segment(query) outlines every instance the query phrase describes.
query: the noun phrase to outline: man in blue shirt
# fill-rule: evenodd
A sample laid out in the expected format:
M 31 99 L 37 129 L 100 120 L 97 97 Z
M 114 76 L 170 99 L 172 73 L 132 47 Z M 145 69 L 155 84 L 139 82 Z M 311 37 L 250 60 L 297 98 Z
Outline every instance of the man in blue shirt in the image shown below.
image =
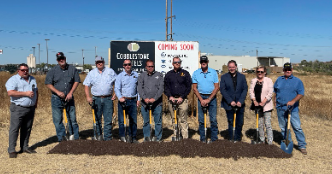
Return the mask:
M 27 64 L 22 63 L 18 67 L 17 74 L 13 76 L 7 81 L 5 85 L 9 96 L 11 100 L 10 111 L 10 115 L 9 142 L 8 152 L 10 158 L 17 158 L 17 152 L 15 151 L 16 143 L 18 136 L 19 131 L 20 133 L 20 152 L 33 153 L 37 153 L 33 149 L 29 148 L 28 144 L 34 117 L 35 109 L 37 107 L 38 95 L 37 84 L 35 78 L 29 75 L 29 69 Z
M 79 127 L 76 120 L 76 112 L 74 98 L 73 93 L 77 88 L 80 82 L 80 78 L 78 72 L 76 68 L 66 63 L 66 58 L 62 52 L 58 52 L 56 55 L 58 64 L 49 71 L 46 76 L 45 83 L 46 87 L 52 91 L 51 103 L 52 107 L 52 111 L 53 123 L 54 123 L 59 143 L 60 142 L 67 139 L 66 135 L 66 131 L 63 122 L 63 109 L 65 108 L 67 113 L 69 129 L 69 140 L 75 140 L 79 139 Z
M 112 127 L 113 105 L 112 95 L 113 91 L 113 86 L 116 79 L 116 74 L 114 70 L 110 68 L 104 66 L 104 58 L 97 56 L 95 59 L 96 68 L 95 68 L 89 72 L 83 83 L 85 86 L 85 93 L 87 102 L 91 104 L 93 101 L 95 106 L 96 122 L 96 132 L 93 133 L 99 138 L 102 134 L 101 117 L 104 116 L 104 133 L 103 140 L 107 141 L 112 139 Z M 91 92 L 93 96 L 91 98 L 89 89 L 91 86 Z
M 299 78 L 292 76 L 292 65 L 289 63 L 285 63 L 283 68 L 284 76 L 279 76 L 274 85 L 274 91 L 276 94 L 275 100 L 277 112 L 279 125 L 282 134 L 285 140 L 287 138 L 286 135 L 288 116 L 288 108 L 294 107 L 291 111 L 291 119 L 290 121 L 297 139 L 298 143 L 301 153 L 305 155 L 307 154 L 305 136 L 303 131 L 301 127 L 301 124 L 299 116 L 299 101 L 304 95 L 304 87 L 302 82 Z M 288 139 L 292 142 L 290 133 Z
M 201 107 L 208 107 L 209 115 L 210 119 L 211 139 L 212 142 L 217 140 L 219 131 L 218 130 L 217 117 L 216 119 L 217 111 L 217 105 L 216 94 L 219 89 L 218 80 L 218 75 L 214 69 L 208 67 L 209 60 L 207 56 L 201 56 L 200 59 L 201 68 L 195 71 L 192 76 L 193 90 L 198 99 L 198 109 L 199 115 L 198 113 L 200 141 L 206 141 L 207 137 L 205 137 L 204 124 L 204 115 Z
M 124 142 L 126 141 L 125 136 L 123 112 L 122 113 L 123 109 L 125 109 L 126 113 L 129 117 L 129 130 L 128 128 L 129 141 L 131 141 L 131 143 L 138 143 L 136 136 L 137 132 L 137 107 L 140 103 L 137 89 L 138 81 L 138 76 L 137 72 L 131 70 L 132 66 L 131 61 L 127 59 L 128 60 L 124 60 L 123 66 L 124 70 L 120 73 L 118 75 L 115 82 L 115 92 L 119 102 L 118 105 L 118 112 L 119 132 L 120 140 Z M 123 108 L 121 104 L 119 103 L 125 103 L 126 108 Z
M 247 82 L 245 76 L 237 71 L 237 62 L 231 59 L 228 63 L 228 68 L 229 72 L 221 76 L 220 83 L 220 91 L 222 95 L 221 107 L 225 109 L 227 117 L 228 125 L 228 136 L 229 140 L 240 141 L 242 140 L 242 130 L 244 122 L 244 116 L 245 100 L 247 93 L 248 89 Z M 235 134 L 233 139 L 233 132 L 234 110 L 231 108 L 237 107 L 235 125 Z

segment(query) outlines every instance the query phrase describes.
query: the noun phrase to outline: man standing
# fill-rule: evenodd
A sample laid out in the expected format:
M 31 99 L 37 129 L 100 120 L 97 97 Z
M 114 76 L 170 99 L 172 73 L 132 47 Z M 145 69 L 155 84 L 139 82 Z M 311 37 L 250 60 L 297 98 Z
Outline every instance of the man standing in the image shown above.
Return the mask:
M 220 83 L 220 91 L 222 95 L 221 107 L 225 109 L 227 117 L 228 122 L 228 126 L 229 140 L 240 141 L 242 140 L 242 129 L 244 122 L 244 117 L 245 99 L 247 94 L 248 88 L 245 76 L 237 71 L 237 62 L 231 59 L 228 63 L 228 68 L 229 72 L 221 76 Z M 233 140 L 233 131 L 234 112 L 235 112 L 234 108 L 237 108 L 236 113 L 235 135 Z
M 115 83 L 115 89 L 116 97 L 117 95 L 119 101 L 118 106 L 118 112 L 119 132 L 120 140 L 124 142 L 126 142 L 125 134 L 124 121 L 123 112 L 121 111 L 125 110 L 127 115 L 129 116 L 129 127 L 128 131 L 129 139 L 128 141 L 132 143 L 138 143 L 136 136 L 137 132 L 137 108 L 140 102 L 139 101 L 139 97 L 137 89 L 138 81 L 138 76 L 137 72 L 131 70 L 132 66 L 131 61 L 127 59 L 128 60 L 124 60 L 123 66 L 124 70 L 117 76 Z M 121 103 L 125 104 L 125 108 L 122 107 Z
M 146 71 L 141 74 L 138 79 L 138 91 L 140 96 L 142 100 L 141 105 L 142 103 L 141 112 L 143 117 L 144 123 L 143 127 L 144 141 L 151 141 L 150 136 L 152 132 L 150 132 L 150 128 L 149 111 L 149 104 L 151 107 L 151 111 L 154 119 L 155 127 L 155 135 L 152 139 L 152 141 L 161 141 L 162 137 L 162 97 L 164 85 L 163 77 L 161 73 L 154 70 L 154 63 L 151 59 L 146 62 Z
M 66 131 L 64 126 L 62 122 L 63 120 L 63 109 L 65 108 L 67 114 L 69 126 L 69 133 L 70 135 L 69 140 L 75 140 L 79 139 L 79 127 L 76 120 L 76 114 L 75 107 L 74 98 L 73 94 L 77 87 L 80 82 L 80 78 L 78 72 L 76 68 L 66 63 L 66 58 L 62 52 L 58 52 L 56 55 L 58 64 L 54 67 L 47 73 L 45 81 L 45 85 L 51 90 L 52 94 L 51 99 L 52 111 L 53 123 L 54 123 L 59 143 L 60 142 L 66 139 Z
M 218 125 L 216 116 L 217 114 L 217 107 L 216 94 L 219 89 L 218 82 L 218 75 L 214 69 L 208 67 L 209 60 L 207 56 L 201 56 L 200 59 L 201 68 L 197 70 L 193 73 L 192 81 L 193 85 L 193 90 L 198 99 L 199 125 L 200 141 L 206 142 L 207 137 L 205 137 L 204 124 L 204 116 L 203 112 L 202 107 L 208 107 L 209 115 L 210 119 L 211 139 L 212 142 L 218 140 Z
M 102 140 L 102 138 L 106 141 L 112 139 L 112 127 L 113 105 L 112 95 L 113 91 L 113 86 L 116 78 L 116 74 L 113 69 L 104 66 L 105 62 L 103 57 L 97 56 L 95 59 L 96 68 L 95 68 L 89 72 L 83 83 L 85 87 L 85 93 L 87 102 L 91 105 L 94 101 L 94 106 L 96 118 L 96 131 L 98 131 L 94 133 L 98 140 Z M 104 117 L 104 138 L 102 135 L 102 128 L 101 123 L 102 114 Z M 91 92 L 93 97 L 90 96 L 90 86 L 91 88 Z
M 278 118 L 279 125 L 282 134 L 285 140 L 287 138 L 285 132 L 287 129 L 288 113 L 288 109 L 292 107 L 291 114 L 291 119 L 290 121 L 297 140 L 298 141 L 298 145 L 302 154 L 307 155 L 306 146 L 305 136 L 303 131 L 301 125 L 299 114 L 299 101 L 304 95 L 304 86 L 302 82 L 299 78 L 292 76 L 292 67 L 291 63 L 285 63 L 283 68 L 284 76 L 279 76 L 274 85 L 274 91 L 276 95 L 276 106 Z M 292 142 L 290 133 L 288 139 Z
M 172 117 L 172 122 L 174 126 L 174 113 L 172 106 L 172 104 L 176 102 L 178 106 L 179 114 L 177 115 L 179 128 L 179 134 L 181 133 L 183 138 L 186 139 L 188 138 L 188 125 L 187 121 L 188 113 L 188 104 L 187 95 L 190 93 L 191 89 L 191 77 L 188 71 L 185 70 L 181 68 L 181 61 L 179 57 L 175 57 L 174 56 L 172 66 L 173 64 L 174 69 L 168 72 L 165 77 L 164 81 L 165 85 L 165 95 L 167 96 L 169 100 L 169 104 L 168 104 L 170 112 Z M 176 136 L 176 128 L 174 127 L 174 136 Z
M 29 75 L 29 69 L 27 64 L 22 63 L 18 67 L 17 74 L 13 76 L 7 81 L 5 85 L 9 96 L 11 101 L 10 110 L 10 116 L 9 143 L 8 151 L 9 155 L 9 158 L 17 158 L 17 152 L 15 151 L 16 143 L 18 136 L 19 131 L 20 133 L 20 152 L 32 153 L 36 153 L 36 151 L 30 148 L 28 144 L 34 117 L 35 109 L 37 107 L 38 95 L 37 84 L 35 78 Z

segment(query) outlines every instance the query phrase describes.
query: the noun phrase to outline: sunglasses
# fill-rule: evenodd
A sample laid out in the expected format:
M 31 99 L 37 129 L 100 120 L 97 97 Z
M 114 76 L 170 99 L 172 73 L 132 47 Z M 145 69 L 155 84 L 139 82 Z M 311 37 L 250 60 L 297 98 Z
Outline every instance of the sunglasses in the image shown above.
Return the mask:
M 200 61 L 200 64 L 205 63 L 207 63 L 207 61 Z
M 29 72 L 29 69 L 18 69 L 22 72 Z
M 149 68 L 153 68 L 155 66 L 146 66 Z
M 175 64 L 181 64 L 181 61 L 176 61 L 172 62 Z
M 102 61 L 97 61 L 96 64 L 105 63 Z
M 264 73 L 264 71 L 256 71 L 256 73 Z
M 57 58 L 57 61 L 65 60 L 65 58 L 63 57 L 59 58 Z
M 288 71 L 292 71 L 292 69 L 288 68 L 287 68 L 283 70 L 284 72 Z
M 123 66 L 131 66 L 131 63 L 126 63 L 128 64 L 123 64 Z

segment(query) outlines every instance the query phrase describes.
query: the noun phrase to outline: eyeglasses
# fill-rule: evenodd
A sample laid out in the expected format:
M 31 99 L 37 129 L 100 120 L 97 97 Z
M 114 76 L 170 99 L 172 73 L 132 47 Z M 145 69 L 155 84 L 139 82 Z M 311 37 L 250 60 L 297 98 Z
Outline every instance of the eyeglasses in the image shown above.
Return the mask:
M 153 68 L 155 66 L 146 66 L 149 68 Z
M 207 61 L 200 61 L 200 64 L 205 63 L 207 63 Z
M 18 69 L 22 72 L 29 72 L 29 69 Z
M 57 58 L 57 61 L 65 60 L 65 58 L 63 57 L 59 57 L 61 58 Z
M 264 71 L 256 71 L 256 73 L 264 73 Z
M 96 61 L 96 64 L 105 63 L 102 61 Z
M 123 64 L 123 66 L 131 66 L 131 63 L 126 63 L 128 64 Z
M 181 64 L 181 61 L 174 61 L 173 64 Z

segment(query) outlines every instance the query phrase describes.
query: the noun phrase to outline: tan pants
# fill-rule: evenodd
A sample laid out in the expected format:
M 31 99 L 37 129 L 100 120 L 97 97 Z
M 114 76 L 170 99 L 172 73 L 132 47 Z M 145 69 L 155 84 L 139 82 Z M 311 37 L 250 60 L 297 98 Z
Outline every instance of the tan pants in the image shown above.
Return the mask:
M 187 121 L 188 113 L 188 100 L 186 99 L 179 105 L 176 116 L 178 121 L 179 132 L 182 135 L 183 139 L 187 139 L 188 137 L 188 125 Z M 174 116 L 174 112 L 172 106 L 172 104 L 169 100 L 168 107 L 171 114 L 172 119 L 172 123 L 174 127 L 174 136 L 176 136 L 176 128 L 174 124 L 175 124 Z M 175 99 L 177 99 L 176 97 Z

